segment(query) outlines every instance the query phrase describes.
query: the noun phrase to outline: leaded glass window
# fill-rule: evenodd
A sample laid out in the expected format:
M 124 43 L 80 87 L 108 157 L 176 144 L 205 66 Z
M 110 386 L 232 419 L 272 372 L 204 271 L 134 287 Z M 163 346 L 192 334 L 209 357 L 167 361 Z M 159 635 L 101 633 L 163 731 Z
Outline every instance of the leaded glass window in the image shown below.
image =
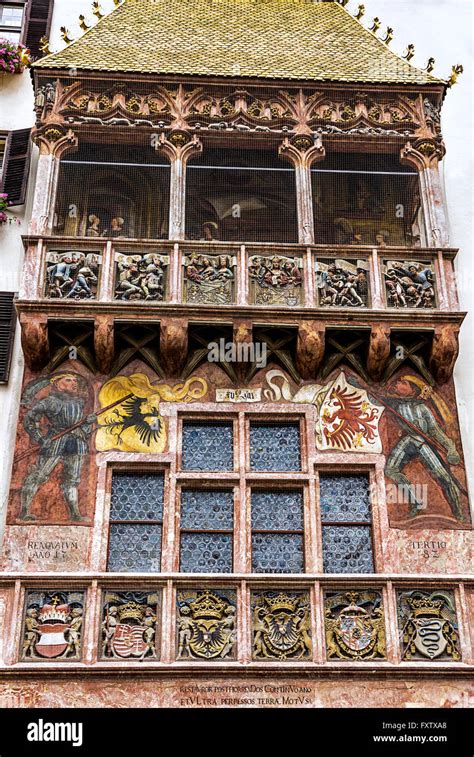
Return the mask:
M 263 471 L 276 472 L 297 471 L 301 470 L 300 432 L 299 423 L 252 423 L 250 427 L 250 466 L 252 471 Z
M 299 573 L 304 571 L 303 526 L 303 496 L 301 491 L 295 491 L 253 490 L 251 500 L 252 540 L 252 572 L 261 573 Z
M 320 499 L 322 526 L 323 558 L 324 571 L 328 573 L 374 573 L 374 567 L 372 541 L 369 477 L 363 474 L 320 474 Z
M 233 550 L 233 490 L 197 489 L 184 489 L 181 495 L 181 513 L 180 568 L 181 572 L 200 573 L 231 573 L 233 564 L 232 556 Z
M 204 423 L 184 421 L 182 432 L 182 469 L 187 470 L 214 471 L 233 471 L 233 423 L 211 422 Z
M 108 570 L 120 572 L 161 572 L 161 548 L 164 490 L 164 474 L 117 474 L 113 474 L 112 483 L 110 520 Z

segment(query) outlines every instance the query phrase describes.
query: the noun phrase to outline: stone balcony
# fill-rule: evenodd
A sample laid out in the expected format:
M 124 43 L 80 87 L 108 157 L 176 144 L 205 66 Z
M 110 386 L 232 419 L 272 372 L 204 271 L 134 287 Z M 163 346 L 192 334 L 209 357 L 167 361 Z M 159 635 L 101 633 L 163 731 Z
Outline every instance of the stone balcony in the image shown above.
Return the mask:
M 19 310 L 33 307 L 65 315 L 69 309 L 99 312 L 140 312 L 143 316 L 170 308 L 194 314 L 202 312 L 255 312 L 298 311 L 298 317 L 310 313 L 329 321 L 335 318 L 359 321 L 376 312 L 378 316 L 420 321 L 459 310 L 454 271 L 455 249 L 414 248 L 325 245 L 306 246 L 295 244 L 177 242 L 150 240 L 93 240 L 85 238 L 51 237 L 25 237 L 26 255 L 23 280 L 18 301 Z
M 99 372 L 109 372 L 116 347 L 114 332 L 121 321 L 157 329 L 163 361 L 169 374 L 179 376 L 192 328 L 210 325 L 230 329 L 230 340 L 250 342 L 259 328 L 284 328 L 297 333 L 296 359 L 302 379 L 312 378 L 323 361 L 325 336 L 335 336 L 338 350 L 342 340 L 359 341 L 371 376 L 376 380 L 382 375 L 387 357 L 399 346 L 411 350 L 404 337 L 408 331 L 408 341 L 420 338 L 434 380 L 443 383 L 451 377 L 458 351 L 458 332 L 465 315 L 459 309 L 454 270 L 455 249 L 319 246 L 209 242 L 138 240 L 105 240 L 29 236 L 24 239 L 26 249 L 23 279 L 16 305 L 22 328 L 22 346 L 28 366 L 39 371 L 49 362 L 51 325 L 60 321 L 75 329 L 80 322 L 90 329 Z

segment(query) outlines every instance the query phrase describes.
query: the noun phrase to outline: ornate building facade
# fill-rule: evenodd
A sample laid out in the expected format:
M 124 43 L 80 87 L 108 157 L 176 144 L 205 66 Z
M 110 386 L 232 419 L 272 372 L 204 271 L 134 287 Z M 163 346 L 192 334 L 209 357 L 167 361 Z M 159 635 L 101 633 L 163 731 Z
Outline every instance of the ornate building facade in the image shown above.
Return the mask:
M 369 706 L 463 705 L 472 671 L 472 526 L 453 376 L 462 321 L 439 172 L 445 151 L 440 124 L 442 102 L 458 72 L 445 82 L 390 51 L 390 28 L 381 40 L 376 21 L 370 31 L 339 2 L 294 0 L 150 3 L 145 0 L 124 0 L 96 23 L 74 42 L 41 58 L 34 65 L 36 123 L 32 137 L 40 152 L 17 309 L 25 362 L 0 576 L 3 653 L 0 688 L 34 706 L 276 706 L 338 706 L 364 702 Z

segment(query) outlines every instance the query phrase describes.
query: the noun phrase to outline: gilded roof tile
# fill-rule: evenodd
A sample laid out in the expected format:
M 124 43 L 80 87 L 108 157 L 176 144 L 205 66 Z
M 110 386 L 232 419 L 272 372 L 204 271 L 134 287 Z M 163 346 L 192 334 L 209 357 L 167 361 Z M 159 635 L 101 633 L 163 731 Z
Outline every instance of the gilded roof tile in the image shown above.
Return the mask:
M 394 53 L 336 2 L 312 2 L 308 0 L 126 0 L 123 4 L 102 19 L 79 39 L 62 50 L 39 60 L 34 64 L 36 68 L 74 68 L 85 70 L 274 79 L 287 79 L 317 81 L 419 84 L 440 83 L 439 79 L 416 68 Z

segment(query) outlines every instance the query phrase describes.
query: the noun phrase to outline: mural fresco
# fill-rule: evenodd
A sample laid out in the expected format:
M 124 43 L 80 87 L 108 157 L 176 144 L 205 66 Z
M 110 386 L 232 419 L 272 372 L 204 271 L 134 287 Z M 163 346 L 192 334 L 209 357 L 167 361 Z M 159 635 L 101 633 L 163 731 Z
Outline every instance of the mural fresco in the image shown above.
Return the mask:
M 455 425 L 453 414 L 440 394 L 415 375 L 401 375 L 387 387 L 385 398 L 390 426 L 397 425 L 397 440 L 390 445 L 385 470 L 387 478 L 406 491 L 409 508 L 409 519 L 422 515 L 433 508 L 433 488 L 442 497 L 449 507 L 449 516 L 456 520 L 465 521 L 467 516 L 463 509 L 463 500 L 468 497 L 464 481 L 460 481 L 459 470 L 461 465 L 460 442 L 454 438 Z
M 103 409 L 96 439 L 96 447 L 100 452 L 114 449 L 127 452 L 137 452 L 160 453 L 165 449 L 167 438 L 166 426 L 160 411 L 160 401 L 179 402 L 187 402 L 205 397 L 208 388 L 207 383 L 203 378 L 193 377 L 183 383 L 172 386 L 163 383 L 151 384 L 150 379 L 144 374 L 138 373 L 130 376 L 118 376 L 105 384 L 99 392 L 99 402 Z
M 325 384 L 305 384 L 296 393 L 292 394 L 289 380 L 283 372 L 278 370 L 271 370 L 266 373 L 265 380 L 270 388 L 265 390 L 264 395 L 266 399 L 275 401 L 283 399 L 292 403 L 313 404 L 317 410 L 316 447 L 320 450 L 334 450 L 360 452 L 381 452 L 382 448 L 379 433 L 379 424 L 384 408 L 372 403 L 365 389 L 361 389 L 348 381 L 344 373 L 340 371 L 335 379 Z
M 293 384 L 283 371 L 270 369 L 259 380 L 268 386 L 263 392 L 264 401 L 312 404 L 316 407 L 316 449 L 322 451 L 381 453 L 385 455 L 386 492 L 390 526 L 397 528 L 465 528 L 470 526 L 469 503 L 453 386 L 433 387 L 418 375 L 401 370 L 387 386 L 366 384 L 360 377 L 346 369 L 330 376 L 325 384 L 304 384 L 294 390 Z
M 89 380 L 75 371 L 65 370 L 27 382 L 23 390 L 11 490 L 12 496 L 13 522 L 70 522 L 79 523 L 90 522 L 91 512 L 85 512 L 84 503 L 91 472 L 90 440 L 97 417 L 93 412 L 93 392 Z M 90 479 L 90 487 L 95 489 L 95 483 Z
M 163 381 L 139 359 L 128 365 L 128 372 L 115 377 L 93 376 L 77 361 L 68 361 L 61 370 L 35 378 L 27 374 L 23 391 L 13 472 L 8 524 L 91 524 L 94 509 L 96 480 L 95 453 L 109 451 L 160 454 L 168 449 L 168 423 L 162 403 L 208 402 L 221 411 L 223 402 L 250 404 L 265 413 L 277 412 L 280 404 L 311 406 L 314 410 L 315 429 L 313 454 L 354 454 L 354 460 L 360 460 L 361 453 L 384 456 L 387 508 L 390 526 L 399 529 L 466 529 L 470 528 L 469 505 L 453 384 L 432 387 L 414 371 L 400 369 L 387 385 L 367 383 L 348 367 L 334 370 L 326 380 L 298 384 L 274 362 L 257 372 L 248 386 L 229 387 L 229 378 L 218 365 L 203 363 L 187 380 L 175 383 Z

